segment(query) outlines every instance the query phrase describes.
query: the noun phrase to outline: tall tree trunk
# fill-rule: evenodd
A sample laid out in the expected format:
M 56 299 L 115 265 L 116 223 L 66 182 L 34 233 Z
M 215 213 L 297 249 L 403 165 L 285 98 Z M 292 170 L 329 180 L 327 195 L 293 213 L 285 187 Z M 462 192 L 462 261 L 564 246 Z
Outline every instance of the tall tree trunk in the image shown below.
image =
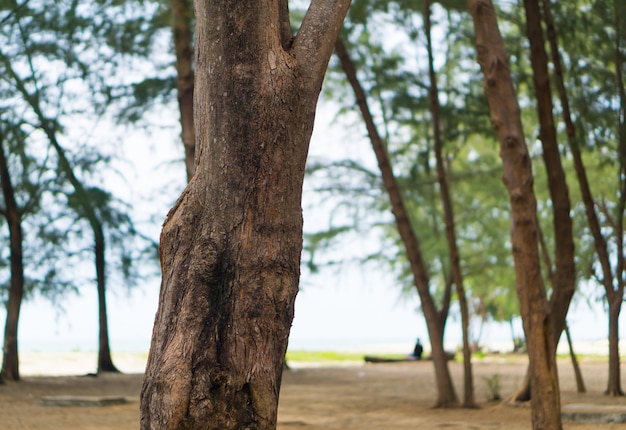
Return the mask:
M 550 315 L 553 337 L 552 342 L 553 351 L 555 355 L 559 339 L 565 326 L 566 317 L 575 289 L 576 275 L 572 220 L 570 214 L 571 207 L 565 173 L 561 163 L 553 114 L 553 107 L 547 56 L 541 22 L 541 12 L 538 0 L 524 0 L 526 14 L 527 34 L 530 44 L 534 88 L 540 125 L 539 136 L 542 144 L 544 164 L 546 169 L 548 186 L 552 203 L 555 250 L 555 268 L 549 265 L 548 269 L 551 273 L 552 293 L 550 300 Z M 528 387 L 522 387 L 514 398 L 518 401 L 528 401 L 531 391 Z M 530 383 L 530 379 L 526 378 L 524 383 Z M 546 248 L 545 255 L 549 255 Z
M 622 2 L 614 0 L 615 24 L 615 72 L 620 103 L 617 127 L 619 163 L 619 197 L 614 221 L 615 229 L 614 233 L 616 240 L 616 263 L 615 278 L 616 284 L 614 294 L 607 296 L 609 303 L 609 377 L 607 393 L 614 396 L 624 394 L 621 388 L 619 344 L 619 320 L 624 294 L 624 276 L 626 255 L 624 253 L 624 214 L 626 207 L 626 89 L 624 79 L 624 64 L 626 60 L 622 54 L 622 39 L 625 35 L 623 25 L 626 20 L 623 15 L 626 10 Z
M 193 98 L 194 84 L 192 34 L 191 22 L 192 16 L 192 6 L 190 0 L 170 0 L 170 6 L 174 47 L 176 60 L 175 64 L 177 73 L 177 89 L 181 128 L 181 134 L 185 152 L 185 162 L 188 182 L 193 175 L 195 168 L 195 138 L 193 112 Z
M 612 396 L 620 396 L 624 395 L 621 386 L 620 358 L 619 355 L 619 317 L 621 309 L 622 298 L 614 294 L 609 303 L 609 368 L 607 388 L 605 393 Z
M 108 331 L 108 316 L 106 304 L 106 275 L 105 240 L 101 222 L 92 223 L 95 242 L 95 257 L 96 277 L 98 297 L 99 331 L 99 343 L 97 367 L 98 373 L 103 372 L 120 372 L 113 363 L 110 350 L 110 346 Z
M 5 204 L 3 210 L 8 224 L 10 240 L 10 281 L 6 320 L 4 333 L 3 362 L 0 371 L 0 382 L 7 381 L 16 381 L 20 380 L 18 346 L 18 327 L 20 311 L 24 290 L 23 241 L 21 222 L 22 216 L 15 198 L 15 193 L 11 179 L 4 147 L 4 137 L 0 130 L 0 181 Z
M 619 284 L 615 292 L 613 274 L 607 244 L 601 230 L 586 172 L 579 147 L 581 138 L 577 138 L 576 129 L 572 120 L 570 107 L 564 83 L 563 70 L 558 45 L 557 35 L 551 12 L 550 0 L 543 0 L 543 18 L 546 24 L 548 38 L 554 70 L 555 79 L 562 109 L 562 114 L 566 129 L 566 133 L 583 202 L 590 230 L 594 239 L 594 244 L 602 272 L 602 281 L 609 306 L 609 377 L 607 393 L 615 395 L 622 395 L 620 379 L 612 377 L 611 372 L 619 374 L 619 361 L 618 340 L 611 343 L 611 326 L 615 323 L 610 320 L 619 317 L 620 309 L 611 309 L 612 298 L 615 293 L 620 297 L 624 294 L 619 291 Z M 616 21 L 616 39 L 617 43 L 616 56 L 616 75 L 618 83 L 618 90 L 623 107 L 625 103 L 624 88 L 621 67 L 619 43 L 620 38 L 619 9 L 619 1 L 616 1 L 615 17 Z M 621 133 L 620 142 L 622 148 L 626 133 Z M 618 254 L 623 255 L 623 248 L 618 246 Z M 621 187 L 620 198 L 625 198 L 623 188 Z M 622 232 L 615 234 L 619 241 L 622 236 Z M 617 225 L 621 225 L 623 214 L 623 210 Z M 622 155 L 619 160 L 624 160 Z M 624 122 L 622 118 L 622 128 Z M 619 305 L 621 309 L 621 299 Z
M 573 367 L 574 370 L 578 393 L 585 393 L 586 390 L 580 367 L 574 350 L 569 328 L 566 323 L 564 330 L 566 334 L 567 344 L 568 342 L 568 348 Z
M 29 103 L 39 122 L 39 126 L 46 136 L 58 157 L 59 169 L 65 173 L 77 196 L 78 201 L 91 228 L 94 235 L 94 243 L 95 263 L 99 304 L 99 339 L 98 370 L 111 371 L 118 371 L 112 364 L 109 347 L 107 324 L 106 304 L 100 300 L 106 299 L 104 295 L 106 278 L 105 255 L 105 240 L 102 223 L 83 185 L 74 173 L 72 166 L 65 153 L 64 149 L 58 141 L 54 123 L 44 115 L 38 97 L 30 93 L 22 79 L 17 75 L 9 63 L 4 63 L 15 82 L 18 90 Z
M 433 125 L 434 147 L 437 163 L 437 171 L 442 203 L 443 203 L 445 224 L 450 260 L 452 280 L 456 287 L 461 313 L 461 319 L 464 371 L 464 391 L 463 406 L 467 408 L 473 408 L 477 406 L 475 401 L 471 357 L 471 350 L 469 338 L 469 313 L 467 300 L 463 284 L 463 279 L 455 229 L 454 215 L 448 182 L 446 165 L 443 155 L 443 144 L 441 135 L 440 114 L 440 108 L 436 73 L 434 67 L 431 31 L 431 0 L 425 0 L 424 5 L 424 21 L 428 55 L 430 86 L 429 91 L 430 103 Z
M 529 354 L 532 403 L 532 421 L 534 429 L 562 429 L 559 390 L 555 359 L 552 346 L 552 334 L 548 302 L 541 273 L 538 246 L 536 209 L 531 162 L 525 143 L 519 106 L 510 73 L 508 56 L 498 26 L 493 4 L 488 0 L 469 0 L 469 6 L 474 22 L 478 58 L 485 80 L 484 89 L 490 106 L 491 120 L 498 138 L 504 173 L 504 181 L 509 193 L 511 208 L 511 239 L 515 266 L 516 286 Z
M 540 126 L 539 135 L 542 145 L 544 162 L 548 180 L 548 184 L 553 210 L 553 222 L 555 245 L 555 261 L 553 290 L 550 300 L 550 316 L 553 329 L 553 346 L 555 351 L 560 336 L 565 326 L 566 315 L 575 290 L 576 272 L 574 260 L 575 256 L 572 222 L 570 214 L 571 208 L 569 193 L 564 170 L 561 163 L 553 114 L 553 107 L 547 56 L 541 22 L 541 15 L 539 0 L 524 0 L 526 14 L 527 34 L 530 44 L 533 78 L 538 115 Z
M 93 206 L 85 189 L 80 181 L 75 175 L 63 148 L 57 140 L 54 132 L 42 122 L 42 126 L 45 130 L 49 140 L 58 155 L 60 168 L 65 172 L 76 193 L 84 211 L 85 216 L 91 227 L 94 237 L 94 247 L 96 278 L 96 283 L 98 295 L 98 302 L 99 332 L 98 337 L 99 343 L 97 367 L 98 371 L 116 372 L 120 371 L 113 364 L 109 346 L 108 327 L 108 315 L 106 309 L 106 269 L 105 246 L 106 242 L 101 221 Z
M 571 118 L 569 103 L 565 89 L 562 68 L 555 31 L 548 1 L 544 1 L 544 15 L 547 25 L 552 55 L 557 85 L 560 97 L 568 141 L 581 194 L 590 230 L 594 239 L 594 244 L 602 272 L 602 282 L 610 309 L 611 297 L 614 291 L 613 283 L 614 279 L 606 240 L 602 234 L 600 225 L 580 149 L 581 142 L 577 137 L 575 127 Z M 610 320 L 619 317 L 619 309 L 614 309 L 613 311 L 609 310 L 609 374 L 607 393 L 614 395 L 622 395 L 620 379 L 613 376 L 619 373 L 619 337 L 616 337 L 617 341 L 611 342 L 611 326 L 615 323 Z
M 313 0 L 296 37 L 292 38 L 286 0 L 271 2 L 234 2 L 227 0 L 197 0 L 196 5 L 196 35 L 195 128 L 197 137 L 196 172 L 164 223 L 161 240 L 162 285 L 141 399 L 141 429 L 275 429 L 281 374 L 299 281 L 302 240 L 301 196 L 307 152 L 314 121 L 315 108 L 330 55 L 350 1 Z
M 423 259 L 418 239 L 410 221 L 410 217 L 406 210 L 401 192 L 393 172 L 385 145 L 376 128 L 367 103 L 366 96 L 357 78 L 355 68 L 343 43 L 338 39 L 335 48 L 347 78 L 355 94 L 355 97 L 368 131 L 368 135 L 372 144 L 385 187 L 387 191 L 399 233 L 405 246 L 413 276 L 415 285 L 419 295 L 429 334 L 438 392 L 437 407 L 453 407 L 458 405 L 458 399 L 451 378 L 443 345 L 443 337 L 446 315 L 438 313 L 435 303 L 429 291 L 429 279 L 425 263 Z
M 602 234 L 589 183 L 579 147 L 581 139 L 576 137 L 576 129 L 571 118 L 569 102 L 565 89 L 563 73 L 554 23 L 551 12 L 549 0 L 543 0 L 543 18 L 546 25 L 558 91 L 561 103 L 565 128 L 577 178 L 590 230 L 594 240 L 594 244 L 602 272 L 601 280 L 604 287 L 609 308 L 609 379 L 606 393 L 617 396 L 623 394 L 619 374 L 619 339 L 617 329 L 623 293 L 623 282 L 620 282 L 623 266 L 617 265 L 615 276 L 613 274 L 606 240 Z M 626 192 L 624 188 L 624 175 L 623 170 L 626 165 L 624 158 L 626 154 L 626 138 L 624 112 L 626 104 L 626 93 L 624 89 L 623 73 L 620 46 L 620 18 L 623 14 L 619 14 L 620 2 L 616 0 L 615 4 L 616 34 L 616 73 L 618 92 L 622 108 L 618 128 L 620 160 L 620 203 L 615 224 L 619 231 L 615 233 L 618 245 L 617 250 L 618 255 L 623 255 L 623 236 L 622 229 L 624 205 L 626 197 Z M 619 257 L 618 262 L 624 262 Z M 618 286 L 613 286 L 616 281 Z

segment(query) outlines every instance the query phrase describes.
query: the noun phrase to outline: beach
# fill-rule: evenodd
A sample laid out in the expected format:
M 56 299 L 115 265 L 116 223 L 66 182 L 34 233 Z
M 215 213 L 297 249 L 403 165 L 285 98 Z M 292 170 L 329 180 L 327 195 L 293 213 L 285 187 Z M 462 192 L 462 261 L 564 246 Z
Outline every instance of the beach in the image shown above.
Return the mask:
M 476 398 L 480 408 L 443 410 L 431 408 L 437 397 L 432 363 L 428 361 L 380 364 L 366 364 L 362 362 L 334 363 L 294 363 L 292 369 L 284 372 L 279 405 L 278 430 L 311 430 L 334 429 L 350 430 L 397 429 L 439 429 L 448 427 L 462 429 L 504 429 L 519 430 L 531 428 L 529 405 L 510 406 L 503 402 L 490 400 L 494 393 L 493 381 L 497 382 L 497 391 L 504 398 L 513 393 L 523 381 L 528 361 L 523 355 L 491 354 L 475 361 L 473 366 Z M 23 382 L 0 385 L 0 430 L 54 430 L 122 430 L 139 428 L 139 397 L 147 353 L 118 353 L 113 355 L 114 361 L 124 374 L 105 374 L 97 377 L 83 376 L 95 372 L 95 353 L 75 351 L 54 353 L 32 352 L 22 354 Z M 608 367 L 604 358 L 599 356 L 583 356 L 581 365 L 588 393 L 577 394 L 571 362 L 563 357 L 558 360 L 562 405 L 581 404 L 614 405 L 626 408 L 626 399 L 608 397 L 602 394 L 605 387 Z M 127 403 L 121 405 L 84 407 L 42 406 L 41 399 L 46 396 L 113 396 L 126 398 Z M 565 421 L 564 428 L 581 430 L 602 429 L 626 429 L 626 424 L 587 424 Z M 462 363 L 451 362 L 450 367 L 458 396 L 462 397 Z

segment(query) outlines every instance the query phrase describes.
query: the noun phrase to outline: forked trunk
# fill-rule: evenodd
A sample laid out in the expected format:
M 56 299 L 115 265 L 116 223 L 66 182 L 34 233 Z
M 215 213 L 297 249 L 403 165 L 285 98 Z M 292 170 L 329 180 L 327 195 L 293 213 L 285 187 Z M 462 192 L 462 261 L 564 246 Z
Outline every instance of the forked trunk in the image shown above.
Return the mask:
M 444 349 L 443 338 L 443 332 L 441 328 L 436 328 L 437 324 L 432 322 L 428 325 L 428 329 L 431 345 L 431 351 L 433 363 L 435 369 L 435 373 L 438 395 L 434 406 L 438 408 L 453 408 L 459 406 L 459 401 L 452 380 L 448 364 L 448 358 Z M 429 321 L 427 316 L 426 320 Z
M 164 223 L 161 239 L 162 284 L 149 357 L 141 397 L 141 429 L 275 429 L 280 382 L 299 279 L 302 242 L 301 192 L 316 104 L 329 57 L 349 2 L 313 0 L 295 40 L 291 36 L 287 2 L 234 2 L 226 0 L 196 1 L 196 77 L 195 88 L 196 172 Z

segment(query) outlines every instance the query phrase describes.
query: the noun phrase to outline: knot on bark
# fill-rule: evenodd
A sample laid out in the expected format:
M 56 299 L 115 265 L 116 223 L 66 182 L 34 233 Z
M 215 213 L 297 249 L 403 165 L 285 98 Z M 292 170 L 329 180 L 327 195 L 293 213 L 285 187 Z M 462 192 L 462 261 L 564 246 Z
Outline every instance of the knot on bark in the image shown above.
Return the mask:
M 189 272 L 191 276 L 199 281 L 203 284 L 215 284 L 221 277 L 219 268 L 221 257 L 220 259 L 221 252 L 216 242 L 210 237 L 206 236 L 202 236 L 195 241 L 191 250 L 190 255 Z
M 209 377 L 210 386 L 212 390 L 227 387 L 230 383 L 230 377 L 228 372 L 220 367 L 215 367 L 210 370 Z
M 510 136 L 506 136 L 505 141 L 506 146 L 509 148 L 513 148 L 517 146 L 519 141 L 518 140 L 516 136 L 508 135 Z

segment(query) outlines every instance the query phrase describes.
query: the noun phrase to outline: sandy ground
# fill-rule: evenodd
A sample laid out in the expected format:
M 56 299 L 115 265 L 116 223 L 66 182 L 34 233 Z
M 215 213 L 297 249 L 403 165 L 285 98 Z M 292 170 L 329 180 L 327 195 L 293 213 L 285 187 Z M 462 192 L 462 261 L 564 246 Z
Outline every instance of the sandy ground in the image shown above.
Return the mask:
M 470 429 L 530 429 L 530 409 L 526 407 L 511 407 L 498 402 L 488 402 L 489 389 L 485 380 L 498 374 L 501 395 L 505 397 L 519 385 L 523 378 L 526 366 L 525 359 L 495 356 L 474 364 L 476 396 L 481 408 L 473 410 L 460 409 L 440 410 L 431 408 L 436 395 L 432 362 L 345 365 L 340 367 L 303 366 L 284 373 L 279 410 L 278 430 L 326 429 L 361 430 L 378 429 L 436 429 L 447 428 Z M 88 430 L 121 430 L 138 428 L 138 400 L 142 377 L 140 373 L 128 374 L 109 374 L 95 378 L 86 376 L 25 376 L 22 382 L 0 385 L 0 430 L 45 429 Z M 563 404 L 594 404 L 626 406 L 626 398 L 611 398 L 601 394 L 606 384 L 607 363 L 596 360 L 582 363 L 588 394 L 576 394 L 571 365 L 566 361 L 560 362 L 559 367 Z M 89 356 L 84 353 L 52 355 L 43 354 L 23 360 L 23 370 L 39 368 L 42 359 L 48 359 L 46 369 L 74 370 L 68 373 L 81 374 L 90 372 Z M 41 397 L 54 395 L 111 396 L 126 396 L 130 402 L 124 405 L 100 407 L 53 407 L 40 405 Z M 145 364 L 145 357 L 130 354 L 126 357 L 113 356 L 119 367 L 128 372 L 134 370 L 140 372 Z M 581 430 L 600 429 L 626 429 L 626 424 L 582 424 L 565 421 L 564 428 Z M 450 363 L 458 394 L 462 395 L 462 364 Z M 57 360 L 72 359 L 62 364 Z

